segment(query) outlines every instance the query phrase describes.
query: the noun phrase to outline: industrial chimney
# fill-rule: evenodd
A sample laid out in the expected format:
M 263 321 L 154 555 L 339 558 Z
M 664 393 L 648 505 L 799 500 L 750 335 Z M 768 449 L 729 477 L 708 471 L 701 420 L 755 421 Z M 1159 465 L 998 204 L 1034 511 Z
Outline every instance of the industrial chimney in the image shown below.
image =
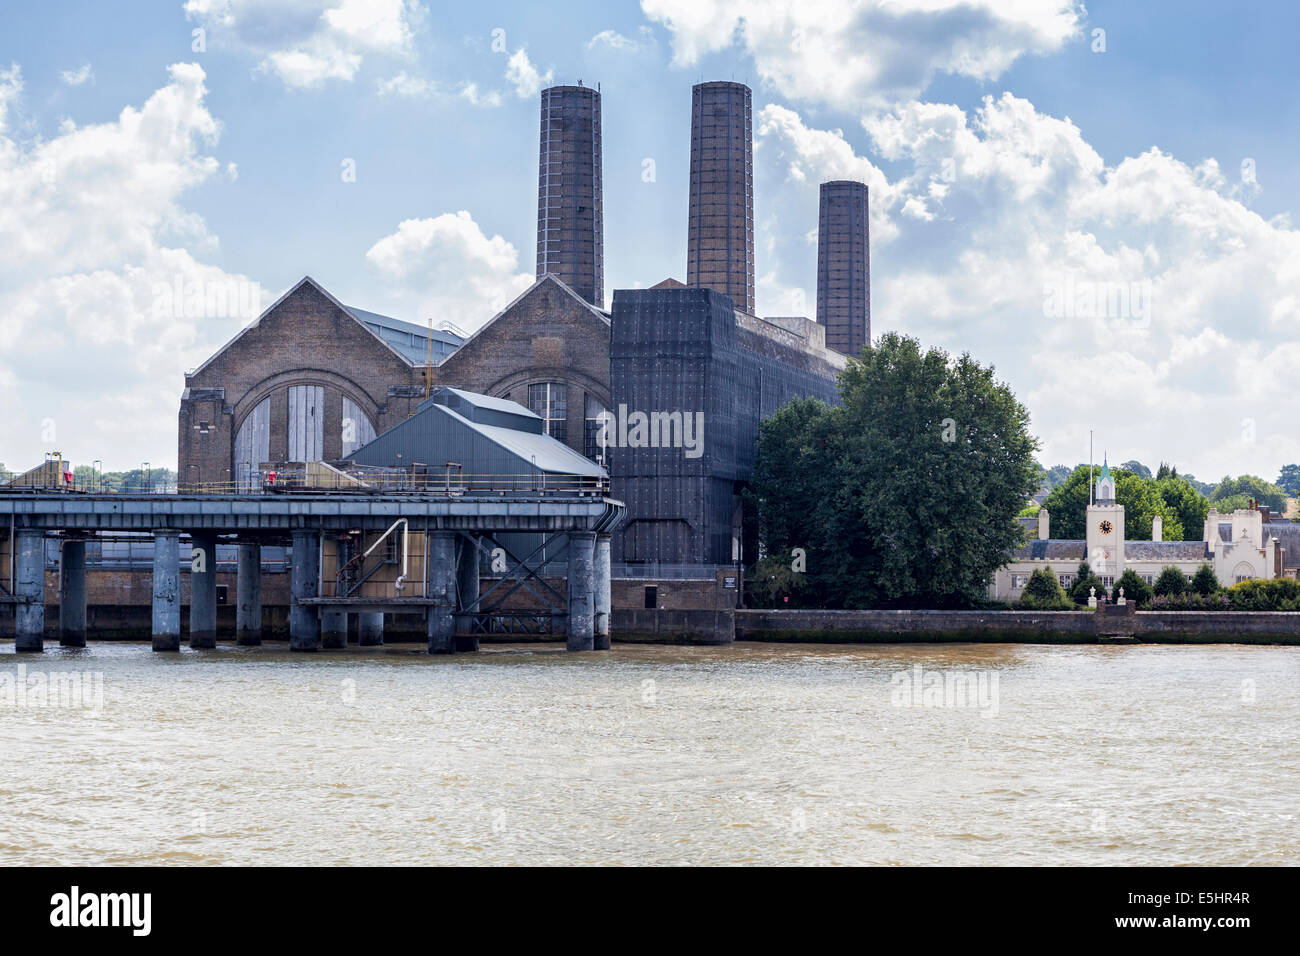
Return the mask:
M 713 289 L 730 296 L 736 309 L 753 314 L 755 305 L 751 91 L 747 85 L 731 82 L 709 82 L 693 86 L 689 195 L 687 286 Z
M 826 328 L 826 346 L 856 358 L 870 341 L 870 306 L 868 188 L 865 183 L 853 181 L 833 181 L 820 184 L 816 320 Z
M 600 92 L 581 85 L 552 87 L 541 91 L 537 257 L 536 274 L 539 278 L 549 272 L 557 276 L 588 302 L 603 309 L 603 235 L 601 113 Z

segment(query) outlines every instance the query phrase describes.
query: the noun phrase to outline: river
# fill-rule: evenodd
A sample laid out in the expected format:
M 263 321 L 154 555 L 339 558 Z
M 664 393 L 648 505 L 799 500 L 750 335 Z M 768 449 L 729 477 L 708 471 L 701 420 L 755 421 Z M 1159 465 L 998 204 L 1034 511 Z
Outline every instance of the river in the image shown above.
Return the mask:
M 291 655 L 282 645 L 156 654 L 146 644 L 110 643 L 18 656 L 8 641 L 0 649 L 0 864 L 1212 864 L 1294 864 L 1300 856 L 1296 813 L 1300 795 L 1300 648 L 1230 646 L 1045 646 L 1023 645 L 803 646 L 743 643 L 721 648 L 617 645 L 613 651 L 573 655 L 553 646 L 494 646 L 474 655 L 430 658 L 415 645 Z M 55 674 L 86 676 L 83 700 L 35 691 Z

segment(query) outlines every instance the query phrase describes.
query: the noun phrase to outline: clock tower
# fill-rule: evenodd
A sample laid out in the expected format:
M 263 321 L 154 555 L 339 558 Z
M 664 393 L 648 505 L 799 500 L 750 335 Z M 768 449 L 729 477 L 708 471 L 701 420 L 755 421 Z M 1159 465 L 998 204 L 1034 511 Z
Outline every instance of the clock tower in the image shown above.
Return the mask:
M 1096 484 L 1095 502 L 1088 506 L 1086 522 L 1087 560 L 1093 572 L 1100 577 L 1117 580 L 1125 570 L 1124 556 L 1125 538 L 1125 508 L 1115 501 L 1115 481 L 1105 460 Z

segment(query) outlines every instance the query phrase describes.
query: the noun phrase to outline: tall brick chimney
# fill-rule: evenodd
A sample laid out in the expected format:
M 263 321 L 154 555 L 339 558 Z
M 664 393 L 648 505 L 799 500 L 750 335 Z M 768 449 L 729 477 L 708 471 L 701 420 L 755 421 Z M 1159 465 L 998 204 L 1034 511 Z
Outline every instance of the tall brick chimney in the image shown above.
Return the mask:
M 816 319 L 826 330 L 826 346 L 857 358 L 870 340 L 870 307 L 868 189 L 865 183 L 853 181 L 830 181 L 820 185 Z
M 599 91 L 581 85 L 552 87 L 541 91 L 537 252 L 536 275 L 555 274 L 587 301 L 603 309 L 603 232 L 601 103 Z

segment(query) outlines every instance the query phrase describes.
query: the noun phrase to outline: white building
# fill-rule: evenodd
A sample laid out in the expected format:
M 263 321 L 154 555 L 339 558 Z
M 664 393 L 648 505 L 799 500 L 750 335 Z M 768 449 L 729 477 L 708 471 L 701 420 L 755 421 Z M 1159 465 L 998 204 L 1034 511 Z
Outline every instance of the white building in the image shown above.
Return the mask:
M 1109 590 L 1128 568 L 1153 585 L 1165 567 L 1174 566 L 1190 579 L 1203 564 L 1209 563 L 1225 588 L 1246 579 L 1289 576 L 1296 555 L 1300 553 L 1300 524 L 1272 521 L 1267 509 L 1241 509 L 1222 515 L 1212 508 L 1207 515 L 1201 541 L 1163 541 L 1161 517 L 1154 518 L 1151 541 L 1128 541 L 1125 530 L 1125 508 L 1115 500 L 1115 480 L 1105 462 L 1096 483 L 1094 502 L 1087 507 L 1086 540 L 1053 539 L 1050 535 L 1050 514 L 1041 508 L 1036 521 L 1037 537 L 1015 552 L 1010 562 L 996 572 L 989 594 L 995 600 L 1013 601 L 1019 599 L 1032 573 L 1040 568 L 1050 568 L 1066 590 L 1075 583 L 1079 566 L 1084 560 Z

